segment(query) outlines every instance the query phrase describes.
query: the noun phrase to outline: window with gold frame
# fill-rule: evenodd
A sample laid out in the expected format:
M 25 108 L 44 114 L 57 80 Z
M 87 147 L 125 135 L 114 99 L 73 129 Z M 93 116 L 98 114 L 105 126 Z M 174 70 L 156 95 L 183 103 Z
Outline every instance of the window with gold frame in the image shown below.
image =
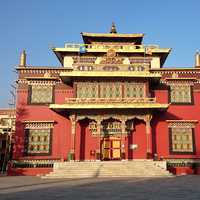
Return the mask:
M 144 98 L 145 96 L 145 84 L 143 83 L 136 83 L 126 82 L 124 86 L 124 94 L 125 98 Z
M 54 98 L 53 93 L 54 89 L 52 85 L 30 85 L 29 88 L 29 104 L 44 104 L 53 103 Z
M 170 133 L 170 150 L 172 154 L 192 154 L 195 152 L 194 145 L 194 138 L 193 133 L 194 129 L 189 127 L 173 127 L 169 129 Z
M 28 155 L 50 155 L 51 153 L 51 135 L 52 129 L 48 128 L 43 128 L 45 129 L 25 129 L 25 154 Z
M 174 104 L 191 104 L 192 102 L 192 89 L 191 85 L 181 84 L 173 84 L 175 85 L 170 85 L 170 102 Z
M 98 98 L 98 84 L 94 82 L 95 83 L 89 82 L 79 82 L 77 85 L 77 98 Z
M 122 88 L 120 83 L 118 82 L 112 83 L 114 82 L 109 82 L 107 83 L 101 83 L 100 86 L 100 98 L 121 98 L 122 96 Z

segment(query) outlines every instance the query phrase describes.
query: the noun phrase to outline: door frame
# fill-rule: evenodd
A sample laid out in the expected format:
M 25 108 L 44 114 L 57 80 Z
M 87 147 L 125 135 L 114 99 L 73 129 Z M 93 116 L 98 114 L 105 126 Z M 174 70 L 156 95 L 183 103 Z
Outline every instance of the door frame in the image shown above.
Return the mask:
M 122 152 L 121 148 L 122 148 L 121 146 L 122 142 L 120 137 L 106 136 L 108 137 L 103 137 L 101 140 L 101 160 L 105 161 L 116 160 L 122 160 Z M 114 158 L 113 155 L 113 149 L 119 149 L 120 151 L 120 157 L 118 158 Z M 104 149 L 108 149 L 110 157 L 109 155 L 109 158 L 104 158 L 103 155 L 104 155 L 103 153 Z M 120 143 L 120 147 L 118 148 L 113 148 L 113 141 L 119 141 Z M 107 141 L 109 142 L 109 146 L 108 148 L 104 148 L 104 142 Z

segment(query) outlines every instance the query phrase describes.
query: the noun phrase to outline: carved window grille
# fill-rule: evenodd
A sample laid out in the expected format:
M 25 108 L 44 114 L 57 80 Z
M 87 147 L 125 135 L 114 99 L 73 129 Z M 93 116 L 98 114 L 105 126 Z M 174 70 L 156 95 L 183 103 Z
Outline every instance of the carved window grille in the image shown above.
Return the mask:
M 25 151 L 26 155 L 49 155 L 51 152 L 51 129 L 43 128 L 45 129 L 25 129 Z
M 102 121 L 101 128 L 101 134 L 104 135 L 117 135 L 122 134 L 122 126 L 121 122 L 116 121 L 110 122 L 108 122 L 104 121 L 103 123 Z
M 94 135 L 97 134 L 97 123 L 95 121 L 91 121 L 89 124 L 89 128 L 90 132 Z
M 100 98 L 121 98 L 122 96 L 122 91 L 121 84 L 119 83 L 104 83 L 100 84 Z
M 97 98 L 98 96 L 98 87 L 97 83 L 92 83 L 84 82 L 82 83 L 78 83 L 77 86 L 77 98 Z
M 78 56 L 80 57 L 73 57 L 74 63 L 90 63 L 94 64 L 96 59 L 98 58 L 94 57 L 84 57 Z
M 142 83 L 125 83 L 124 92 L 125 98 L 141 98 L 145 97 L 145 85 Z
M 170 127 L 170 131 L 171 147 L 171 152 L 174 153 L 192 153 L 194 152 L 193 129 L 194 128 L 186 127 L 172 127 L 171 129 Z
M 53 101 L 53 86 L 51 85 L 31 85 L 29 89 L 29 94 L 30 102 L 31 104 L 35 104 L 52 103 Z
M 170 85 L 170 99 L 171 103 L 192 103 L 191 87 L 190 85 L 186 85 L 182 84 L 184 85 Z

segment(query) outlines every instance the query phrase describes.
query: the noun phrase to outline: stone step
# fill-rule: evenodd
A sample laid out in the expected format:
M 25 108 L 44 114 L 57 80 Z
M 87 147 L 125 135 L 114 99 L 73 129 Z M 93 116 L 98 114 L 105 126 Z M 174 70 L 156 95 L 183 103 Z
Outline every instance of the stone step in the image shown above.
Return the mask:
M 45 176 L 42 177 L 45 178 L 79 178 L 100 177 L 164 177 L 162 176 L 167 177 L 173 176 L 167 171 L 166 170 L 166 163 L 164 162 L 142 161 L 112 161 L 106 162 L 102 161 L 104 162 L 73 162 L 55 163 L 54 166 L 53 172 L 50 173 Z

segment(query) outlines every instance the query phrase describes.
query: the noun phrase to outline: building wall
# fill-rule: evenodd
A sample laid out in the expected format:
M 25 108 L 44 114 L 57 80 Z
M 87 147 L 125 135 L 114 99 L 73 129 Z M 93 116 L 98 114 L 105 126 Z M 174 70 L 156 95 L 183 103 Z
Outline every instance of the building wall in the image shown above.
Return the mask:
M 200 158 L 200 126 L 200 116 L 198 111 L 200 107 L 198 99 L 200 98 L 200 93 L 194 89 L 193 92 L 194 105 L 170 105 L 167 111 L 168 112 L 156 113 L 155 114 L 152 121 L 152 129 L 154 136 L 155 134 L 156 149 L 156 153 L 157 153 L 159 157 L 175 159 L 180 158 Z M 166 120 L 195 120 L 199 121 L 197 122 L 194 130 L 195 136 L 194 138 L 195 142 L 196 153 L 193 155 L 182 154 L 182 155 L 179 154 L 175 155 L 175 154 L 171 155 L 169 151 L 170 146 L 169 135 L 168 122 L 167 124 Z M 168 95 L 169 95 L 167 90 L 156 90 L 155 93 L 156 98 L 158 102 L 163 103 L 171 103 L 169 102 L 168 101 Z
M 147 153 L 147 149 L 146 132 L 146 127 L 144 122 L 140 120 L 134 120 L 135 125 L 135 129 L 133 130 L 131 134 L 129 134 L 126 138 L 126 159 L 132 160 L 133 159 L 146 159 Z M 130 146 L 132 145 L 136 145 L 138 146 L 134 149 L 131 149 Z
M 64 158 L 65 160 L 70 149 L 71 133 L 71 124 L 67 113 L 58 113 L 49 109 L 47 105 L 27 105 L 28 91 L 26 87 L 18 90 L 17 97 L 17 108 L 18 112 L 17 116 L 16 137 L 16 144 L 14 150 L 14 159 L 25 158 L 23 157 L 24 151 L 24 126 L 23 121 L 40 121 L 51 120 L 55 121 L 52 140 L 52 156 L 33 156 L 34 159 L 44 158 L 48 159 L 53 158 L 59 159 Z M 195 134 L 196 155 L 170 155 L 169 150 L 169 138 L 168 123 L 165 121 L 170 119 L 200 120 L 200 116 L 198 114 L 200 94 L 195 88 L 194 91 L 194 105 L 170 105 L 168 111 L 155 112 L 151 123 L 152 125 L 152 133 L 153 153 L 157 153 L 159 157 L 170 158 L 199 158 L 200 154 L 200 147 L 199 140 L 200 124 L 196 123 Z M 145 124 L 141 123 L 136 125 L 136 132 L 124 139 L 126 146 L 126 159 L 131 158 L 143 159 L 146 158 L 146 135 Z M 85 123 L 78 123 L 77 127 L 76 142 L 76 157 L 78 160 L 83 158 L 87 159 L 91 159 L 90 151 L 94 149 L 99 149 L 99 139 L 91 135 Z M 55 87 L 55 103 L 64 103 L 68 97 L 73 97 L 74 93 L 72 87 L 64 84 L 57 84 Z M 161 89 L 157 88 L 154 90 L 150 89 L 159 103 L 170 103 L 169 100 L 168 88 Z M 84 155 L 80 155 L 80 150 L 77 148 L 81 147 L 81 139 L 85 141 L 85 145 L 86 149 Z M 138 144 L 138 148 L 131 153 L 132 150 L 128 149 L 130 144 Z M 80 136 L 83 131 L 84 133 L 84 137 Z M 33 158 L 29 156 L 28 158 Z
M 28 92 L 27 88 L 25 89 L 18 89 L 17 96 L 18 96 L 17 101 L 17 107 L 16 126 L 15 147 L 14 145 L 13 159 L 60 159 L 64 158 L 66 159 L 70 146 L 71 128 L 71 124 L 68 118 L 67 113 L 57 113 L 49 109 L 48 105 L 28 105 Z M 24 134 L 25 136 L 24 127 L 24 121 L 54 121 L 54 124 L 52 136 L 52 146 L 51 155 L 47 156 L 24 156 Z M 67 93 L 65 87 L 63 88 L 57 86 L 55 90 L 55 100 L 57 103 L 65 101 L 65 98 L 71 95 L 71 89 L 69 93 Z

